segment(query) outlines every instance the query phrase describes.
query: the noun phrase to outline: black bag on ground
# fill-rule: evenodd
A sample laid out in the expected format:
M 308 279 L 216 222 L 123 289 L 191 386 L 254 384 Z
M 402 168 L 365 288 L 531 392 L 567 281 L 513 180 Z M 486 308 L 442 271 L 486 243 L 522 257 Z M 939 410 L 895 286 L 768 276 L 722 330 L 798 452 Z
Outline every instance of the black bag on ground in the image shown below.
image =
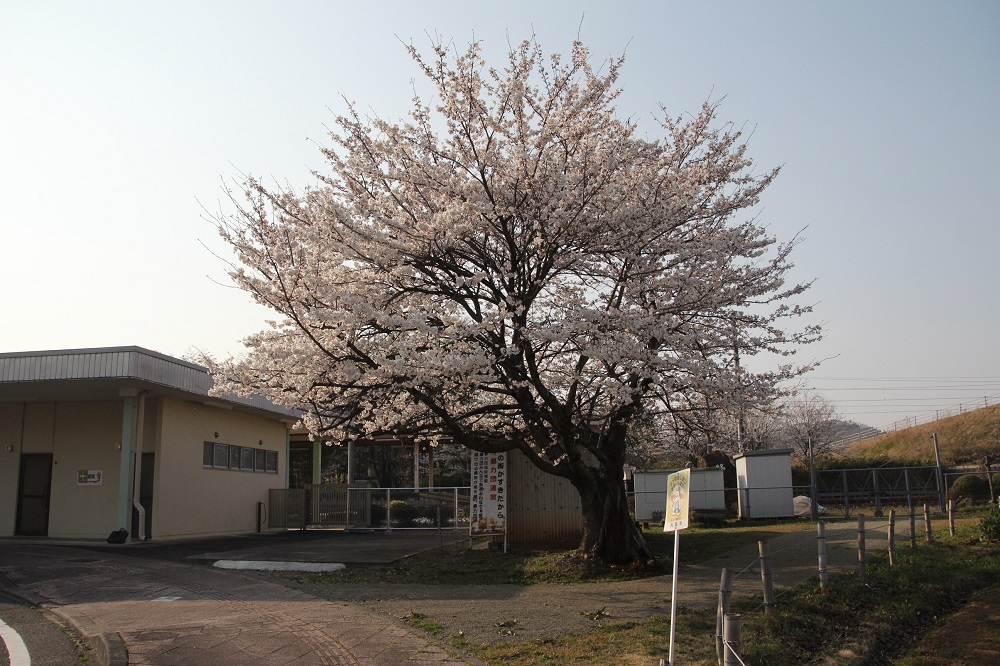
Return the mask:
M 112 544 L 124 544 L 127 539 L 129 534 L 128 530 L 122 528 L 112 532 L 107 538 L 107 543 Z

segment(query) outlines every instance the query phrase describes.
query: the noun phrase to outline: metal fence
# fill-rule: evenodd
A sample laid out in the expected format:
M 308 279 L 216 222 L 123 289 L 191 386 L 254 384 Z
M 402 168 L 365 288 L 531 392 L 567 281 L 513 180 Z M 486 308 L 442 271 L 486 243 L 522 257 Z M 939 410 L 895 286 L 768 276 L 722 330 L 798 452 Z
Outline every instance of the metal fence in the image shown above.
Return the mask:
M 362 529 L 469 529 L 470 487 L 408 488 L 372 488 L 356 484 L 350 487 L 345 484 L 315 484 L 303 489 L 270 489 L 267 512 L 269 528 L 304 529 L 309 526 L 326 526 Z
M 986 472 L 940 469 L 936 467 L 900 467 L 817 471 L 815 494 L 811 486 L 759 487 L 691 490 L 692 518 L 700 519 L 786 517 L 792 515 L 810 515 L 799 503 L 788 509 L 793 497 L 804 496 L 816 501 L 829 517 L 840 514 L 847 518 L 862 513 L 875 516 L 886 515 L 891 508 L 900 513 L 909 513 L 926 503 L 943 508 L 956 479 L 969 474 L 983 477 L 981 488 L 971 501 L 990 501 L 990 492 Z M 270 528 L 303 528 L 312 525 L 334 526 L 364 529 L 469 529 L 470 489 L 466 487 L 423 488 L 373 488 L 335 484 L 321 484 L 302 489 L 271 489 L 267 514 Z M 662 522 L 665 510 L 666 491 L 632 492 L 636 520 L 642 522 Z
M 348 502 L 351 508 L 350 518 L 347 527 L 355 529 L 441 529 L 468 530 L 470 526 L 470 487 L 445 487 L 441 488 L 350 488 Z
M 943 475 L 938 467 L 898 467 L 892 468 L 848 469 L 844 470 L 822 470 L 816 472 L 816 491 L 815 500 L 830 513 L 842 513 L 846 519 L 860 512 L 882 517 L 889 509 L 905 509 L 907 513 L 926 502 L 942 506 L 945 498 L 945 489 Z M 812 497 L 811 488 L 805 487 L 802 494 Z
M 692 518 L 753 518 L 786 517 L 791 515 L 810 516 L 811 502 L 816 501 L 821 515 L 851 517 L 860 513 L 882 517 L 894 508 L 900 513 L 910 513 L 927 502 L 943 510 L 955 479 L 970 472 L 948 471 L 935 467 L 877 468 L 836 470 L 820 470 L 815 473 L 815 490 L 810 484 L 778 487 L 750 487 L 691 491 Z M 666 492 L 635 492 L 635 519 L 642 522 L 661 522 L 665 511 Z M 982 483 L 981 497 L 975 501 L 989 501 L 988 487 Z M 794 501 L 795 497 L 806 497 L 808 501 Z

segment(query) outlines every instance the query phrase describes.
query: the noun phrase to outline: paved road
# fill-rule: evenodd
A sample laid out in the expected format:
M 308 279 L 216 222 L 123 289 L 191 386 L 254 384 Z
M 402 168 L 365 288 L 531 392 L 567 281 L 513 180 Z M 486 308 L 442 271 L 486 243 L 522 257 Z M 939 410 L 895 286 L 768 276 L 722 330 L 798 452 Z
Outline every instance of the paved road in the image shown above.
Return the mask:
M 432 546 L 413 534 L 368 535 L 364 540 L 341 534 L 313 535 L 309 534 L 127 547 L 34 545 L 7 539 L 0 550 L 0 589 L 8 580 L 20 594 L 40 603 L 47 599 L 99 647 L 93 661 L 99 664 L 207 664 L 222 666 L 251 663 L 266 665 L 311 664 L 411 666 L 478 664 L 476 660 L 416 634 L 394 618 L 405 614 L 423 594 L 406 594 L 400 605 L 369 611 L 344 599 L 322 599 L 306 590 L 295 590 L 263 579 L 185 562 L 199 555 L 211 559 L 265 559 L 330 562 L 386 562 Z M 657 589 L 648 581 L 561 587 L 556 599 L 550 589 L 518 588 L 505 591 L 477 589 L 491 598 L 496 611 L 520 617 L 535 605 L 541 617 L 553 617 L 563 610 L 581 623 L 579 610 L 607 606 L 618 621 L 632 614 L 662 613 L 669 596 L 669 578 Z M 734 596 L 759 595 L 759 568 L 755 567 L 756 546 L 747 546 L 719 560 L 685 568 L 681 585 L 681 605 L 712 608 L 716 603 L 720 568 L 726 566 L 739 575 L 734 585 Z M 794 533 L 771 541 L 778 586 L 793 586 L 816 573 L 815 533 Z M 833 571 L 856 567 L 856 526 L 843 523 L 829 526 L 830 566 Z M 427 593 L 442 607 L 426 608 L 447 625 L 468 615 L 467 600 L 446 598 L 439 586 Z M 872 550 L 884 548 L 883 528 L 873 523 L 867 544 Z M 543 595 L 537 604 L 531 603 L 530 596 Z
M 37 595 L 58 605 L 58 610 L 103 645 L 97 656 L 97 663 L 118 665 L 207 664 L 218 666 L 257 664 L 262 666 L 332 664 L 340 666 L 455 666 L 479 662 L 432 642 L 399 623 L 352 606 L 328 601 L 266 581 L 208 567 L 59 546 L 6 543 L 0 551 L 0 573 L 23 594 Z
M 85 643 L 81 641 L 54 615 L 0 591 L 0 664 L 43 666 L 59 666 L 85 664 L 90 655 Z

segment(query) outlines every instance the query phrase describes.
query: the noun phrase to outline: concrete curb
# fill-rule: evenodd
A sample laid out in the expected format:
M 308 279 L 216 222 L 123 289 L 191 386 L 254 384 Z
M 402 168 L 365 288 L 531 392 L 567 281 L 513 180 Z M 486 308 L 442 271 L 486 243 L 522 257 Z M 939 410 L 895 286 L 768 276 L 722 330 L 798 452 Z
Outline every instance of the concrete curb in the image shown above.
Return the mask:
M 68 611 L 63 607 L 50 604 L 42 606 L 62 618 L 74 628 L 94 649 L 97 663 L 101 666 L 129 666 L 129 655 L 123 639 L 118 632 L 101 632 L 97 626 L 87 617 Z
M 95 623 L 84 615 L 76 613 L 37 594 L 7 581 L 4 590 L 10 594 L 33 606 L 41 608 L 56 615 L 72 627 L 90 646 L 94 651 L 98 666 L 129 666 L 128 651 L 122 638 L 118 632 L 101 632 Z

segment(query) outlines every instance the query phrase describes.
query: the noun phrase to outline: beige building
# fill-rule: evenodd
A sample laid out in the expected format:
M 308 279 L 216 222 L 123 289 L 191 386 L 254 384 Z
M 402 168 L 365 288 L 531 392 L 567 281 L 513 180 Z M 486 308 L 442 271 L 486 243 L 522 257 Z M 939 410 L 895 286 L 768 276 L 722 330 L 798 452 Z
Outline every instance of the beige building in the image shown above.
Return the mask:
M 67 539 L 103 539 L 122 527 L 134 538 L 166 539 L 253 532 L 260 527 L 270 488 L 287 488 L 287 466 L 290 428 L 297 420 L 297 413 L 258 399 L 209 397 L 212 379 L 204 367 L 138 347 L 106 348 L 0 354 L 0 536 L 42 536 Z

